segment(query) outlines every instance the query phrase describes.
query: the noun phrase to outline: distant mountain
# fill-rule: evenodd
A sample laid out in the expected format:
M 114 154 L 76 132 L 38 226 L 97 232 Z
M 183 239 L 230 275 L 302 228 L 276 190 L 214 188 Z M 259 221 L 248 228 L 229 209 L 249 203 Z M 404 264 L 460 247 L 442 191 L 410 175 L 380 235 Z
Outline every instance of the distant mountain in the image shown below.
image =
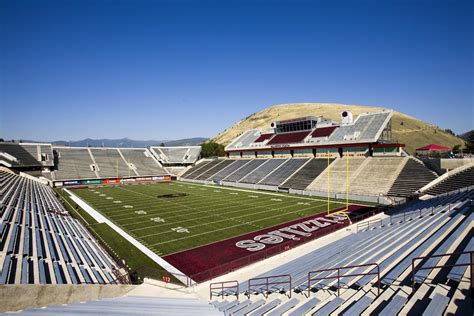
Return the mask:
M 83 140 L 75 141 L 55 141 L 51 144 L 58 145 L 62 145 L 74 147 L 85 147 L 89 146 L 94 147 L 107 147 L 130 148 L 141 148 L 153 146 L 160 146 L 161 143 L 163 143 L 167 146 L 194 146 L 199 145 L 203 142 L 207 140 L 207 138 L 196 137 L 198 138 L 192 138 L 176 140 L 132 140 L 127 138 L 119 139 L 92 139 L 88 138 Z
M 461 138 L 466 141 L 467 141 L 470 135 L 474 133 L 474 130 L 470 130 L 472 131 L 469 131 L 465 133 L 459 135 L 457 136 Z

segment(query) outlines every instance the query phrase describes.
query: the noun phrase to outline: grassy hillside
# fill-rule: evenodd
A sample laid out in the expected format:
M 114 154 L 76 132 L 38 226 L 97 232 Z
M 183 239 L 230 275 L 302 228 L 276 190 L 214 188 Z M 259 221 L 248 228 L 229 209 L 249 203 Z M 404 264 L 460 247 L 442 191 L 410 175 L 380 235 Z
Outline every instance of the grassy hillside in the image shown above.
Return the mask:
M 319 103 L 299 103 L 297 104 L 284 104 L 271 106 L 262 111 L 253 114 L 230 127 L 212 139 L 216 142 L 227 145 L 236 137 L 248 129 L 259 128 L 263 131 L 268 129 L 271 122 L 310 115 L 327 117 L 337 122 L 340 122 L 340 113 L 344 110 L 349 110 L 354 114 L 354 118 L 361 113 L 381 111 L 383 107 L 374 107 L 351 105 Z M 410 116 L 395 111 L 392 120 L 392 134 L 393 140 L 405 144 L 408 151 L 413 153 L 415 148 L 431 143 L 435 143 L 450 147 L 452 147 L 457 144 L 464 146 L 464 142 L 460 138 L 456 137 L 433 125 L 429 124 Z

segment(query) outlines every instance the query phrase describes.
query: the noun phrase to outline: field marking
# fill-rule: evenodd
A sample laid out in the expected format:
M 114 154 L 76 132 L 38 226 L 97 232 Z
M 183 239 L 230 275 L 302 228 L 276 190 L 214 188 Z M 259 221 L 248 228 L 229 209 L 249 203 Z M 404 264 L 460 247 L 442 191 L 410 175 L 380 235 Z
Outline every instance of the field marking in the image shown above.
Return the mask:
M 199 203 L 199 207 L 205 206 L 210 199 L 215 203 L 212 211 L 201 211 L 198 213 L 206 213 L 210 215 L 205 218 L 210 217 L 221 218 L 220 214 L 212 213 L 218 211 L 224 211 L 229 208 L 234 213 L 238 213 L 243 211 L 233 206 L 226 208 L 218 208 L 218 205 L 226 205 L 238 202 L 250 208 L 244 211 L 250 212 L 254 209 L 262 209 L 265 204 L 270 204 L 266 208 L 259 212 L 255 213 L 246 214 L 232 218 L 227 218 L 216 222 L 222 222 L 226 220 L 240 223 L 236 225 L 227 226 L 224 228 L 210 231 L 205 233 L 211 233 L 235 227 L 249 225 L 254 226 L 255 223 L 281 216 L 287 216 L 299 212 L 303 213 L 314 208 L 317 213 L 305 215 L 305 217 L 325 212 L 318 209 L 324 205 L 327 201 L 319 199 L 264 192 L 257 192 L 250 190 L 242 190 L 233 188 L 219 187 L 220 189 L 227 190 L 228 194 L 216 192 L 206 196 L 207 202 Z M 174 190 L 167 186 L 163 186 L 151 185 L 149 190 L 145 188 L 145 192 L 141 192 L 133 190 L 129 190 L 123 187 L 117 187 L 112 191 L 108 191 L 113 194 L 113 192 L 124 191 L 128 192 L 126 201 L 130 203 L 144 205 L 139 208 L 153 207 L 149 212 L 149 216 L 163 215 L 162 210 L 156 208 L 156 203 L 151 203 L 155 197 L 153 193 L 157 190 L 167 191 L 182 192 L 182 191 Z M 118 209 L 109 203 L 105 204 L 100 200 L 95 200 L 94 194 L 85 197 L 95 204 L 103 206 L 102 210 L 107 217 L 111 217 L 114 221 L 123 221 L 130 217 L 130 211 Z M 170 201 L 166 201 L 160 207 L 164 204 L 170 219 L 185 217 L 185 211 L 178 211 L 184 208 L 194 210 L 196 209 L 180 202 Z M 283 210 L 283 205 L 290 203 L 289 199 L 297 199 L 311 201 L 315 201 L 314 205 L 309 208 L 304 208 L 289 212 Z M 190 203 L 190 201 L 201 201 L 202 197 L 195 197 L 191 195 L 196 194 L 198 195 L 202 192 L 199 187 L 204 186 L 214 188 L 217 186 L 200 185 L 193 184 L 188 186 L 192 191 L 183 191 L 190 194 L 192 199 L 186 199 L 186 203 Z M 259 218 L 250 222 L 243 222 L 238 219 L 269 212 L 279 212 L 273 216 Z M 249 202 L 248 198 L 233 191 L 240 191 L 257 195 L 262 198 L 258 203 L 257 207 L 255 201 Z M 272 199 L 263 197 L 263 195 L 269 195 L 276 196 L 286 199 L 280 203 L 271 203 Z M 143 226 L 140 230 L 152 229 L 156 229 L 160 230 L 164 227 L 161 225 Z M 142 203 L 143 199 L 135 199 L 133 195 L 139 195 L 147 197 L 146 203 Z M 345 201 L 331 201 L 334 209 L 339 204 L 345 204 Z M 138 238 L 148 245 L 142 238 L 151 238 L 146 235 L 137 235 L 133 233 Z M 159 243 L 158 244 L 171 242 L 185 238 L 166 240 Z M 188 237 L 203 235 L 203 233 L 191 234 Z M 265 227 L 270 227 L 281 223 L 267 224 Z M 236 196 L 228 202 L 230 195 Z M 194 247 L 182 249 L 176 252 L 194 248 Z M 232 238 L 237 236 L 229 236 L 222 239 Z M 141 222 L 135 222 L 134 225 L 140 225 Z M 291 208 L 291 206 L 285 206 L 284 209 Z M 149 246 L 155 248 L 156 243 Z M 178 223 L 173 221 L 174 226 Z M 280 210 L 274 208 L 279 206 Z M 213 223 L 207 223 L 203 225 L 208 225 Z M 131 218 L 137 218 L 136 215 Z M 259 205 L 261 200 L 262 206 Z M 193 215 L 197 213 L 193 211 Z M 243 233 L 246 234 L 253 231 Z M 214 240 L 209 243 L 214 243 Z M 200 220 L 198 218 L 193 220 Z M 211 190 L 212 192 L 217 190 Z M 119 224 L 116 225 L 124 226 Z
M 264 217 L 254 221 L 245 223 L 246 224 L 253 225 L 251 224 L 257 225 L 254 223 L 261 221 L 271 219 L 280 216 L 289 215 L 297 213 L 301 211 L 302 210 L 297 210 L 299 211 L 285 212 L 277 214 L 274 216 Z M 233 219 L 231 218 L 227 218 L 225 219 L 220 221 L 210 222 L 192 226 L 188 226 L 189 228 L 193 228 L 213 224 L 224 221 L 229 221 Z M 168 232 L 162 232 L 153 234 L 145 235 L 141 235 L 142 238 L 147 238 L 153 236 L 161 235 L 166 233 Z M 255 215 L 253 214 L 247 214 L 247 215 L 236 217 L 237 218 L 238 218 Z M 266 211 L 258 212 L 261 213 L 272 212 L 276 210 L 268 210 Z M 322 211 L 312 215 L 316 215 L 317 214 L 323 213 L 326 211 Z M 267 227 L 275 226 L 280 224 L 275 224 L 273 225 Z M 312 216 L 308 215 L 304 217 Z M 263 226 L 262 229 L 264 228 Z
M 269 209 L 269 208 L 265 208 L 263 211 L 248 213 L 244 216 L 249 216 L 264 213 L 268 211 L 275 212 L 279 212 L 288 213 L 284 211 L 286 209 L 296 207 L 294 206 L 296 205 L 293 204 L 282 207 Z M 187 220 L 181 221 L 177 221 L 181 223 L 196 220 L 200 220 L 212 217 L 218 217 L 215 215 L 209 215 L 211 216 L 207 216 L 196 218 L 192 218 Z M 229 214 L 245 212 L 248 210 L 243 210 L 239 209 L 234 211 L 228 212 L 224 212 L 227 217 Z M 123 224 L 123 226 L 138 225 L 141 223 L 146 223 L 149 221 L 141 221 L 139 222 L 135 222 L 127 224 Z M 167 219 L 174 218 L 182 216 L 186 216 L 188 214 L 183 214 L 183 215 L 167 217 Z M 312 210 L 312 206 L 311 208 L 305 208 L 298 210 L 304 212 L 307 210 Z M 236 219 L 241 217 L 243 216 L 237 216 L 235 217 L 230 217 L 227 219 L 231 220 Z M 207 213 L 206 211 L 202 211 L 200 212 L 194 212 L 193 215 L 200 213 L 206 212 Z M 139 230 L 141 228 L 136 228 L 131 231 Z M 210 224 L 215 223 L 213 222 L 209 222 Z M 146 217 L 144 216 L 140 216 L 140 218 L 142 217 Z M 130 217 L 132 218 L 127 218 L 130 219 L 135 217 Z M 269 205 L 270 208 L 272 205 Z M 126 219 L 122 219 L 120 220 L 124 220 Z
M 296 205 L 290 201 L 283 201 L 279 203 L 268 203 L 265 201 L 255 203 L 247 209 L 243 210 L 240 205 L 229 205 L 229 200 L 225 203 L 221 205 L 227 206 L 229 207 L 221 207 L 218 205 L 213 205 L 213 208 L 209 211 L 222 212 L 226 212 L 226 214 L 233 213 L 234 210 L 241 211 L 250 211 L 258 209 L 265 206 L 272 207 L 284 208 L 288 207 L 287 203 L 292 203 L 290 206 L 294 207 Z M 182 211 L 172 210 L 163 212 L 160 210 L 156 210 L 161 215 L 166 215 L 171 214 L 171 218 L 180 217 L 189 215 L 186 211 Z M 118 214 L 112 217 L 115 219 L 119 221 L 138 217 L 129 217 L 129 212 L 125 214 Z M 208 211 L 202 211 L 201 208 L 197 207 L 198 212 L 193 212 L 193 215 L 203 213 Z M 323 206 L 325 204 L 314 204 L 315 207 Z M 113 213 L 115 214 L 119 212 L 121 213 L 127 210 L 120 210 Z M 128 217 L 121 217 L 125 215 Z M 207 204 L 203 204 L 204 207 Z M 116 217 L 120 216 L 120 218 Z

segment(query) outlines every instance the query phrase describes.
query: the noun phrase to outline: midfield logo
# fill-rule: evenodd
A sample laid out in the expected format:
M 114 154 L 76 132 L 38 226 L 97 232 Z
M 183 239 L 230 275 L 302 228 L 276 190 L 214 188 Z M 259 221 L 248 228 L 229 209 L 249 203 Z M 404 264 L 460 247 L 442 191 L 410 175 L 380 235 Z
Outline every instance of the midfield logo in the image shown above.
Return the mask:
M 292 240 L 299 241 L 303 237 L 310 237 L 312 232 L 325 227 L 336 224 L 343 223 L 347 218 L 346 216 L 339 214 L 333 214 L 309 220 L 286 227 L 260 235 L 255 236 L 252 240 L 244 240 L 240 241 L 235 244 L 238 248 L 243 248 L 249 251 L 254 252 L 264 249 L 268 245 L 278 244 L 284 242 L 285 240 Z

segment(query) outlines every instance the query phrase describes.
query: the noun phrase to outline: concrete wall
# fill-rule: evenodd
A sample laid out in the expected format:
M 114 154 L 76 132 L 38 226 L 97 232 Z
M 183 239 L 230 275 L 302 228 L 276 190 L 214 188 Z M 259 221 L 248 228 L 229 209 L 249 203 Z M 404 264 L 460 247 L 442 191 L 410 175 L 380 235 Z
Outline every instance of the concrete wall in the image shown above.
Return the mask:
M 4 285 L 0 286 L 0 312 L 13 311 L 18 311 L 30 307 L 41 307 L 53 304 L 62 304 L 116 297 L 124 296 L 124 295 L 138 286 L 134 285 L 90 285 L 86 284 L 82 285 L 58 285 Z

